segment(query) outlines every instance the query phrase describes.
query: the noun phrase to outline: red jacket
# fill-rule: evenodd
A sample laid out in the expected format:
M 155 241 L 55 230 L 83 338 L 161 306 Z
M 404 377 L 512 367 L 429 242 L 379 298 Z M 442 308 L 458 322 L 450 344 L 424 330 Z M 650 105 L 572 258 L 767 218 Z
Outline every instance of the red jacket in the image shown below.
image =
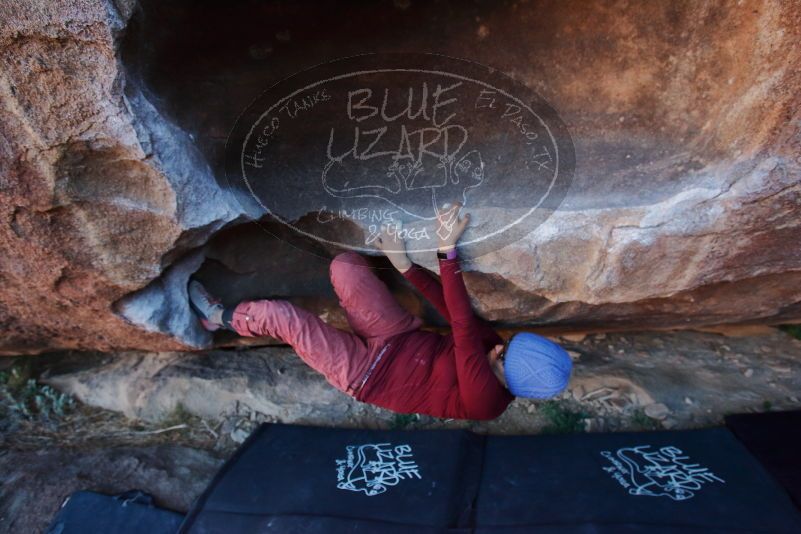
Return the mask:
M 439 259 L 441 284 L 426 271 L 415 264 L 403 274 L 427 299 L 451 325 L 452 333 L 445 335 L 419 330 L 400 334 L 389 339 L 389 346 L 360 391 L 356 392 L 356 399 L 403 413 L 418 413 L 447 418 L 472 419 L 492 419 L 502 414 L 514 397 L 494 375 L 486 355 L 492 347 L 503 342 L 490 325 L 473 313 L 457 259 Z

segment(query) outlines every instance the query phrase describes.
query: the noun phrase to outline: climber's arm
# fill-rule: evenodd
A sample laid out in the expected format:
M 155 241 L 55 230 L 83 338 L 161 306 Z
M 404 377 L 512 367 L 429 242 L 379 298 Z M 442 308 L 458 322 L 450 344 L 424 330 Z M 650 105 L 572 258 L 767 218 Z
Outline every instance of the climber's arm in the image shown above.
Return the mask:
M 437 310 L 448 323 L 452 322 L 450 316 L 445 300 L 441 284 L 428 272 L 417 264 L 412 264 L 410 268 L 402 272 L 403 276 L 412 283 Z

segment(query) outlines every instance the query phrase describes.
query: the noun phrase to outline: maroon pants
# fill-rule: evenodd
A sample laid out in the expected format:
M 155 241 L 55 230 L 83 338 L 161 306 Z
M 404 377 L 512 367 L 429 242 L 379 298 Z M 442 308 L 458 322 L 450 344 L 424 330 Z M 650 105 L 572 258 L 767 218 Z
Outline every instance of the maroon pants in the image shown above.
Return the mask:
M 418 329 L 422 324 L 422 320 L 406 311 L 394 298 L 384 283 L 374 274 L 364 258 L 354 252 L 344 252 L 335 257 L 330 266 L 330 278 L 353 333 L 332 327 L 311 313 L 284 300 L 262 300 L 240 302 L 233 311 L 231 326 L 242 336 L 271 336 L 288 343 L 307 364 L 324 375 L 333 386 L 351 395 L 359 388 L 374 363 L 380 356 L 388 338 L 397 334 Z

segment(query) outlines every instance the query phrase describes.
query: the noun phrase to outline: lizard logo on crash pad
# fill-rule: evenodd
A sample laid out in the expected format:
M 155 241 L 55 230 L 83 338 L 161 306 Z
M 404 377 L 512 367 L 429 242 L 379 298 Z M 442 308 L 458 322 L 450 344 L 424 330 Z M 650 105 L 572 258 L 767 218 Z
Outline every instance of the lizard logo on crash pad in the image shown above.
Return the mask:
M 632 495 L 663 497 L 667 497 L 675 501 L 684 501 L 690 499 L 707 484 L 716 482 L 725 483 L 725 481 L 716 475 L 709 469 L 693 462 L 682 450 L 670 445 L 653 450 L 650 444 L 631 447 L 623 447 L 614 452 L 602 451 L 601 455 L 613 465 L 602 468 L 615 480 Z
M 398 485 L 402 480 L 417 479 L 422 479 L 419 468 L 413 458 L 411 445 L 401 445 L 393 446 L 388 443 L 353 445 L 346 446 L 346 458 L 336 460 L 337 488 L 362 493 L 368 496 L 374 496 L 386 492 L 388 488 Z

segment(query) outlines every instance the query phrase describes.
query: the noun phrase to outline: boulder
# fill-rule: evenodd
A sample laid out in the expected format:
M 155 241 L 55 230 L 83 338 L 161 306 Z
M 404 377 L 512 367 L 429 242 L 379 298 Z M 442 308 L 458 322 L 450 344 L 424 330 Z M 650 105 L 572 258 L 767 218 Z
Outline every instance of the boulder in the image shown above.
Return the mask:
M 219 350 L 200 353 L 130 353 L 63 356 L 49 364 L 44 380 L 90 405 L 123 413 L 131 418 L 159 421 L 169 417 L 179 406 L 193 415 L 214 421 L 245 416 L 251 413 L 261 414 L 263 420 L 296 424 L 329 425 L 335 423 L 347 426 L 347 419 L 360 420 L 370 416 L 375 408 L 358 402 L 330 386 L 323 377 L 302 362 L 292 350 L 284 347 L 272 347 L 251 350 L 229 351 Z
M 250 226 L 265 213 L 225 185 L 224 156 L 226 137 L 239 115 L 264 89 L 301 69 L 366 51 L 423 51 L 470 59 L 497 69 L 550 102 L 573 137 L 576 165 L 569 192 L 550 217 L 522 238 L 474 258 L 466 251 L 465 278 L 479 314 L 506 326 L 546 325 L 569 329 L 626 329 L 801 321 L 801 258 L 797 244 L 801 215 L 801 48 L 801 14 L 792 0 L 760 4 L 511 3 L 468 7 L 456 2 L 375 4 L 347 10 L 327 1 L 311 7 L 290 2 L 228 6 L 187 2 L 84 0 L 38 1 L 0 5 L 0 217 L 0 352 L 8 354 L 63 349 L 175 351 L 212 346 L 213 338 L 194 321 L 185 300 L 187 278 L 195 272 L 231 300 L 260 297 L 304 298 L 322 314 L 337 307 L 327 279 L 327 263 L 336 249 L 286 230 L 272 218 L 262 220 L 260 234 Z M 301 228 L 318 228 L 301 193 L 278 210 Z M 438 320 L 395 275 L 386 278 L 411 309 Z M 354 221 L 325 227 L 335 237 L 358 234 L 364 226 Z M 528 194 L 523 187 L 492 192 L 513 201 Z M 436 271 L 433 254 L 419 252 L 412 259 Z M 476 225 L 490 221 L 493 211 L 474 211 Z M 298 151 L 298 173 L 311 160 Z
M 238 216 L 215 181 L 212 172 L 186 133 L 163 118 L 132 80 L 126 76 L 119 57 L 119 39 L 133 8 L 132 2 L 73 1 L 69 2 L 16 2 L 0 5 L 0 63 L 4 75 L 0 93 L 0 177 L 0 212 L 2 216 L 0 268 L 0 324 L 4 335 L 0 347 L 5 353 L 34 352 L 49 347 L 120 347 L 131 346 L 186 347 L 189 340 L 199 344 L 210 339 L 189 316 L 187 305 L 173 305 L 169 328 L 162 332 L 143 320 L 138 326 L 115 313 L 114 302 L 173 271 L 179 257 L 202 243 L 213 231 Z

